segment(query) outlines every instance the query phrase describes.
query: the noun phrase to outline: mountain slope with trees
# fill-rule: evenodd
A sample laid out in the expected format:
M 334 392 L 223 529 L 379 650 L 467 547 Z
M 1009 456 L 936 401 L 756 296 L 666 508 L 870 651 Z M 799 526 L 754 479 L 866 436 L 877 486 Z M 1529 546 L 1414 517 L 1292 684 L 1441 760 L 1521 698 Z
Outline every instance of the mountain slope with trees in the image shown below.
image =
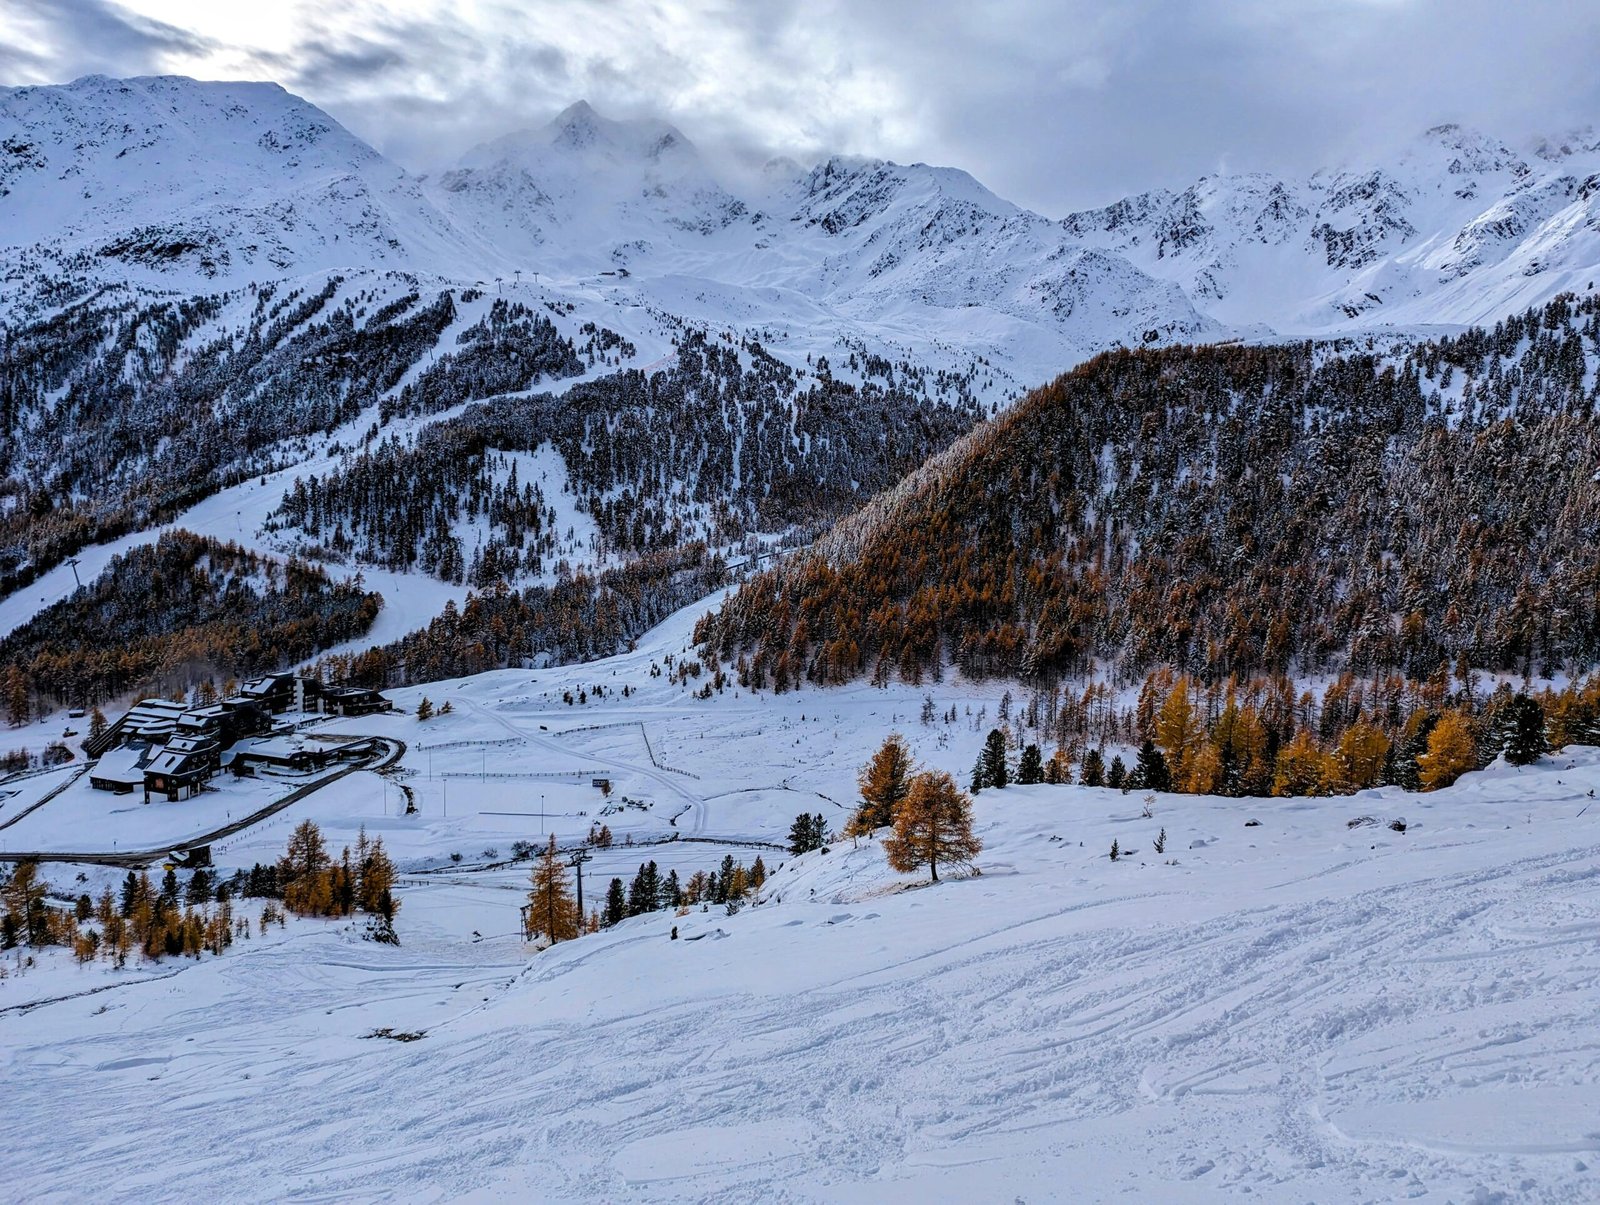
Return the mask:
M 1501 323 L 1388 357 L 1346 346 L 1222 346 L 1109 352 L 1037 391 L 833 530 L 811 550 L 751 581 L 697 632 L 706 652 L 741 663 L 753 684 L 840 683 L 862 675 L 936 676 L 951 664 L 971 677 L 998 676 L 1047 681 L 1108 666 L 1125 681 L 1164 665 L 1206 682 L 1258 674 L 1354 672 L 1423 678 L 1458 664 L 1532 676 L 1600 664 L 1600 452 L 1595 365 L 1600 359 L 1600 300 L 1564 298 Z

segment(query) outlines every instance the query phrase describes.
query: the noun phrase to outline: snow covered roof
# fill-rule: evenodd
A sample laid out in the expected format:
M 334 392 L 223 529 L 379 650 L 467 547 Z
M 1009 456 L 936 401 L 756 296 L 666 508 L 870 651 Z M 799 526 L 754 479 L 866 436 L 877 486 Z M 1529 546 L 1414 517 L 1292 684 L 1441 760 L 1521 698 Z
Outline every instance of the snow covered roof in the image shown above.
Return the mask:
M 146 765 L 150 756 L 149 748 L 139 745 L 130 745 L 109 751 L 103 755 L 91 773 L 91 781 L 103 781 L 134 785 L 142 783 Z

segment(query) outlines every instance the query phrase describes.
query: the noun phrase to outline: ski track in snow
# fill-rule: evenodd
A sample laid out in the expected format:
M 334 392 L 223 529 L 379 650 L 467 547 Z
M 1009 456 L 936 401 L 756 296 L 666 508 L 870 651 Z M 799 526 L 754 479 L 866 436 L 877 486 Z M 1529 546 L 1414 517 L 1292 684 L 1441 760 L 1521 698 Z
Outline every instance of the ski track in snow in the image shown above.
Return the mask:
M 1600 1151 L 1600 815 L 1576 816 L 1600 778 L 1600 750 L 1573 750 L 1525 772 L 1498 766 L 1435 795 L 1300 801 L 1158 798 L 1147 821 L 1139 797 L 1079 788 L 1013 788 L 978 796 L 982 875 L 927 885 L 888 871 L 873 839 L 792 860 L 771 851 L 762 901 L 738 912 L 655 913 L 536 955 L 513 933 L 527 866 L 420 879 L 406 870 L 398 949 L 361 943 L 349 927 L 307 920 L 200 962 L 121 973 L 60 962 L 0 982 L 0 1003 L 47 1001 L 0 1014 L 0 1074 L 8 1093 L 8 1190 L 29 1201 L 166 1197 L 359 1199 L 829 1201 L 933 1200 L 1594 1201 Z M 649 808 L 611 813 L 620 846 L 595 853 L 586 895 L 649 856 L 683 875 L 721 860 L 723 848 L 686 842 L 625 848 L 621 840 L 681 833 L 775 841 L 815 798 L 850 799 L 854 772 L 887 730 L 899 725 L 928 764 L 963 769 L 983 737 L 974 724 L 910 726 L 923 691 L 902 686 L 695 701 L 647 668 L 681 648 L 699 608 L 689 608 L 611 662 L 492 674 L 393 693 L 408 708 L 425 692 L 457 705 L 420 736 L 412 716 L 389 718 L 411 745 L 404 764 L 427 813 L 414 823 L 382 813 L 370 774 L 309 797 L 271 831 L 229 839 L 225 866 L 275 856 L 291 822 L 313 815 L 338 843 L 365 822 L 411 864 L 530 829 L 526 785 L 458 782 L 446 818 L 432 814 L 428 767 L 604 765 Z M 548 792 L 551 828 L 570 842 L 600 815 L 588 781 Z M 1113 865 L 1103 854 L 1113 837 L 1144 848 L 1165 826 L 1177 865 L 1145 852 Z M 637 693 L 565 708 L 563 689 L 628 681 Z M 996 687 L 935 685 L 938 709 L 989 698 Z M 1404 812 L 1411 829 L 1345 828 L 1349 817 Z M 641 721 L 659 758 L 695 769 L 700 781 L 654 768 L 642 747 Z M 365 1037 L 381 1027 L 426 1034 L 409 1044 Z M 29 824 L 78 815 L 51 802 Z

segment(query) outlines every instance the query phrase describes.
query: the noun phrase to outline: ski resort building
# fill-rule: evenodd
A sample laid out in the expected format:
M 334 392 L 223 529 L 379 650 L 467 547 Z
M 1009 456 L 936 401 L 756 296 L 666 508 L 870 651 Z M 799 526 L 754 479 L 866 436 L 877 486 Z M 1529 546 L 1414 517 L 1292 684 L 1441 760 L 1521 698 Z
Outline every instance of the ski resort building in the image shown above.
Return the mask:
M 94 766 L 89 776 L 92 788 L 121 794 L 130 794 L 144 785 L 146 770 L 153 756 L 150 745 L 134 743 L 106 752 Z
M 256 678 L 219 703 L 198 708 L 158 698 L 140 701 L 97 737 L 82 742 L 86 755 L 97 761 L 89 779 L 94 788 L 128 794 L 142 785 L 146 804 L 157 798 L 175 802 L 194 797 L 221 768 L 224 753 L 243 741 L 272 731 L 274 715 L 295 709 L 349 717 L 387 710 L 392 704 L 375 689 L 346 685 L 331 685 L 287 672 Z M 252 762 L 294 771 L 317 768 L 337 755 L 320 750 L 279 749 L 269 744 L 252 746 L 237 769 L 248 774 Z

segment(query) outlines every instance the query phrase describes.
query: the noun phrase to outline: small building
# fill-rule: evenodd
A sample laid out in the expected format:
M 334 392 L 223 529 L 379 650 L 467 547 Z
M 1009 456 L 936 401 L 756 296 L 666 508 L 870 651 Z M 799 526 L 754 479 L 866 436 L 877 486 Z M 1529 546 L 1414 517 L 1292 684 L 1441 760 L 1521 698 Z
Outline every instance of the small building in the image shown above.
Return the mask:
M 290 671 L 262 676 L 243 684 L 236 696 L 231 696 L 227 702 L 246 702 L 260 707 L 271 715 L 289 710 L 294 707 L 300 695 L 300 679 Z
M 239 743 L 233 751 L 231 763 L 236 773 L 247 772 L 258 766 L 268 767 L 286 772 L 303 773 L 323 768 L 336 758 L 336 750 L 332 748 L 310 746 L 289 738 L 275 737 Z
M 390 709 L 390 702 L 375 689 L 350 685 L 326 685 L 321 688 L 321 709 L 328 714 L 343 716 L 356 716 L 372 714 Z
M 158 698 L 144 699 L 130 708 L 118 725 L 120 738 L 126 743 L 160 744 L 174 732 L 179 718 L 188 709 L 185 704 Z
M 206 781 L 214 771 L 216 763 L 209 763 L 203 758 L 196 758 L 187 753 L 163 749 L 151 760 L 144 773 L 144 800 L 147 804 L 155 797 L 164 797 L 169 803 L 187 800 L 200 793 Z
M 131 794 L 143 785 L 146 768 L 153 757 L 149 746 L 134 744 L 111 750 L 101 757 L 90 772 L 90 783 L 93 788 L 121 794 Z

